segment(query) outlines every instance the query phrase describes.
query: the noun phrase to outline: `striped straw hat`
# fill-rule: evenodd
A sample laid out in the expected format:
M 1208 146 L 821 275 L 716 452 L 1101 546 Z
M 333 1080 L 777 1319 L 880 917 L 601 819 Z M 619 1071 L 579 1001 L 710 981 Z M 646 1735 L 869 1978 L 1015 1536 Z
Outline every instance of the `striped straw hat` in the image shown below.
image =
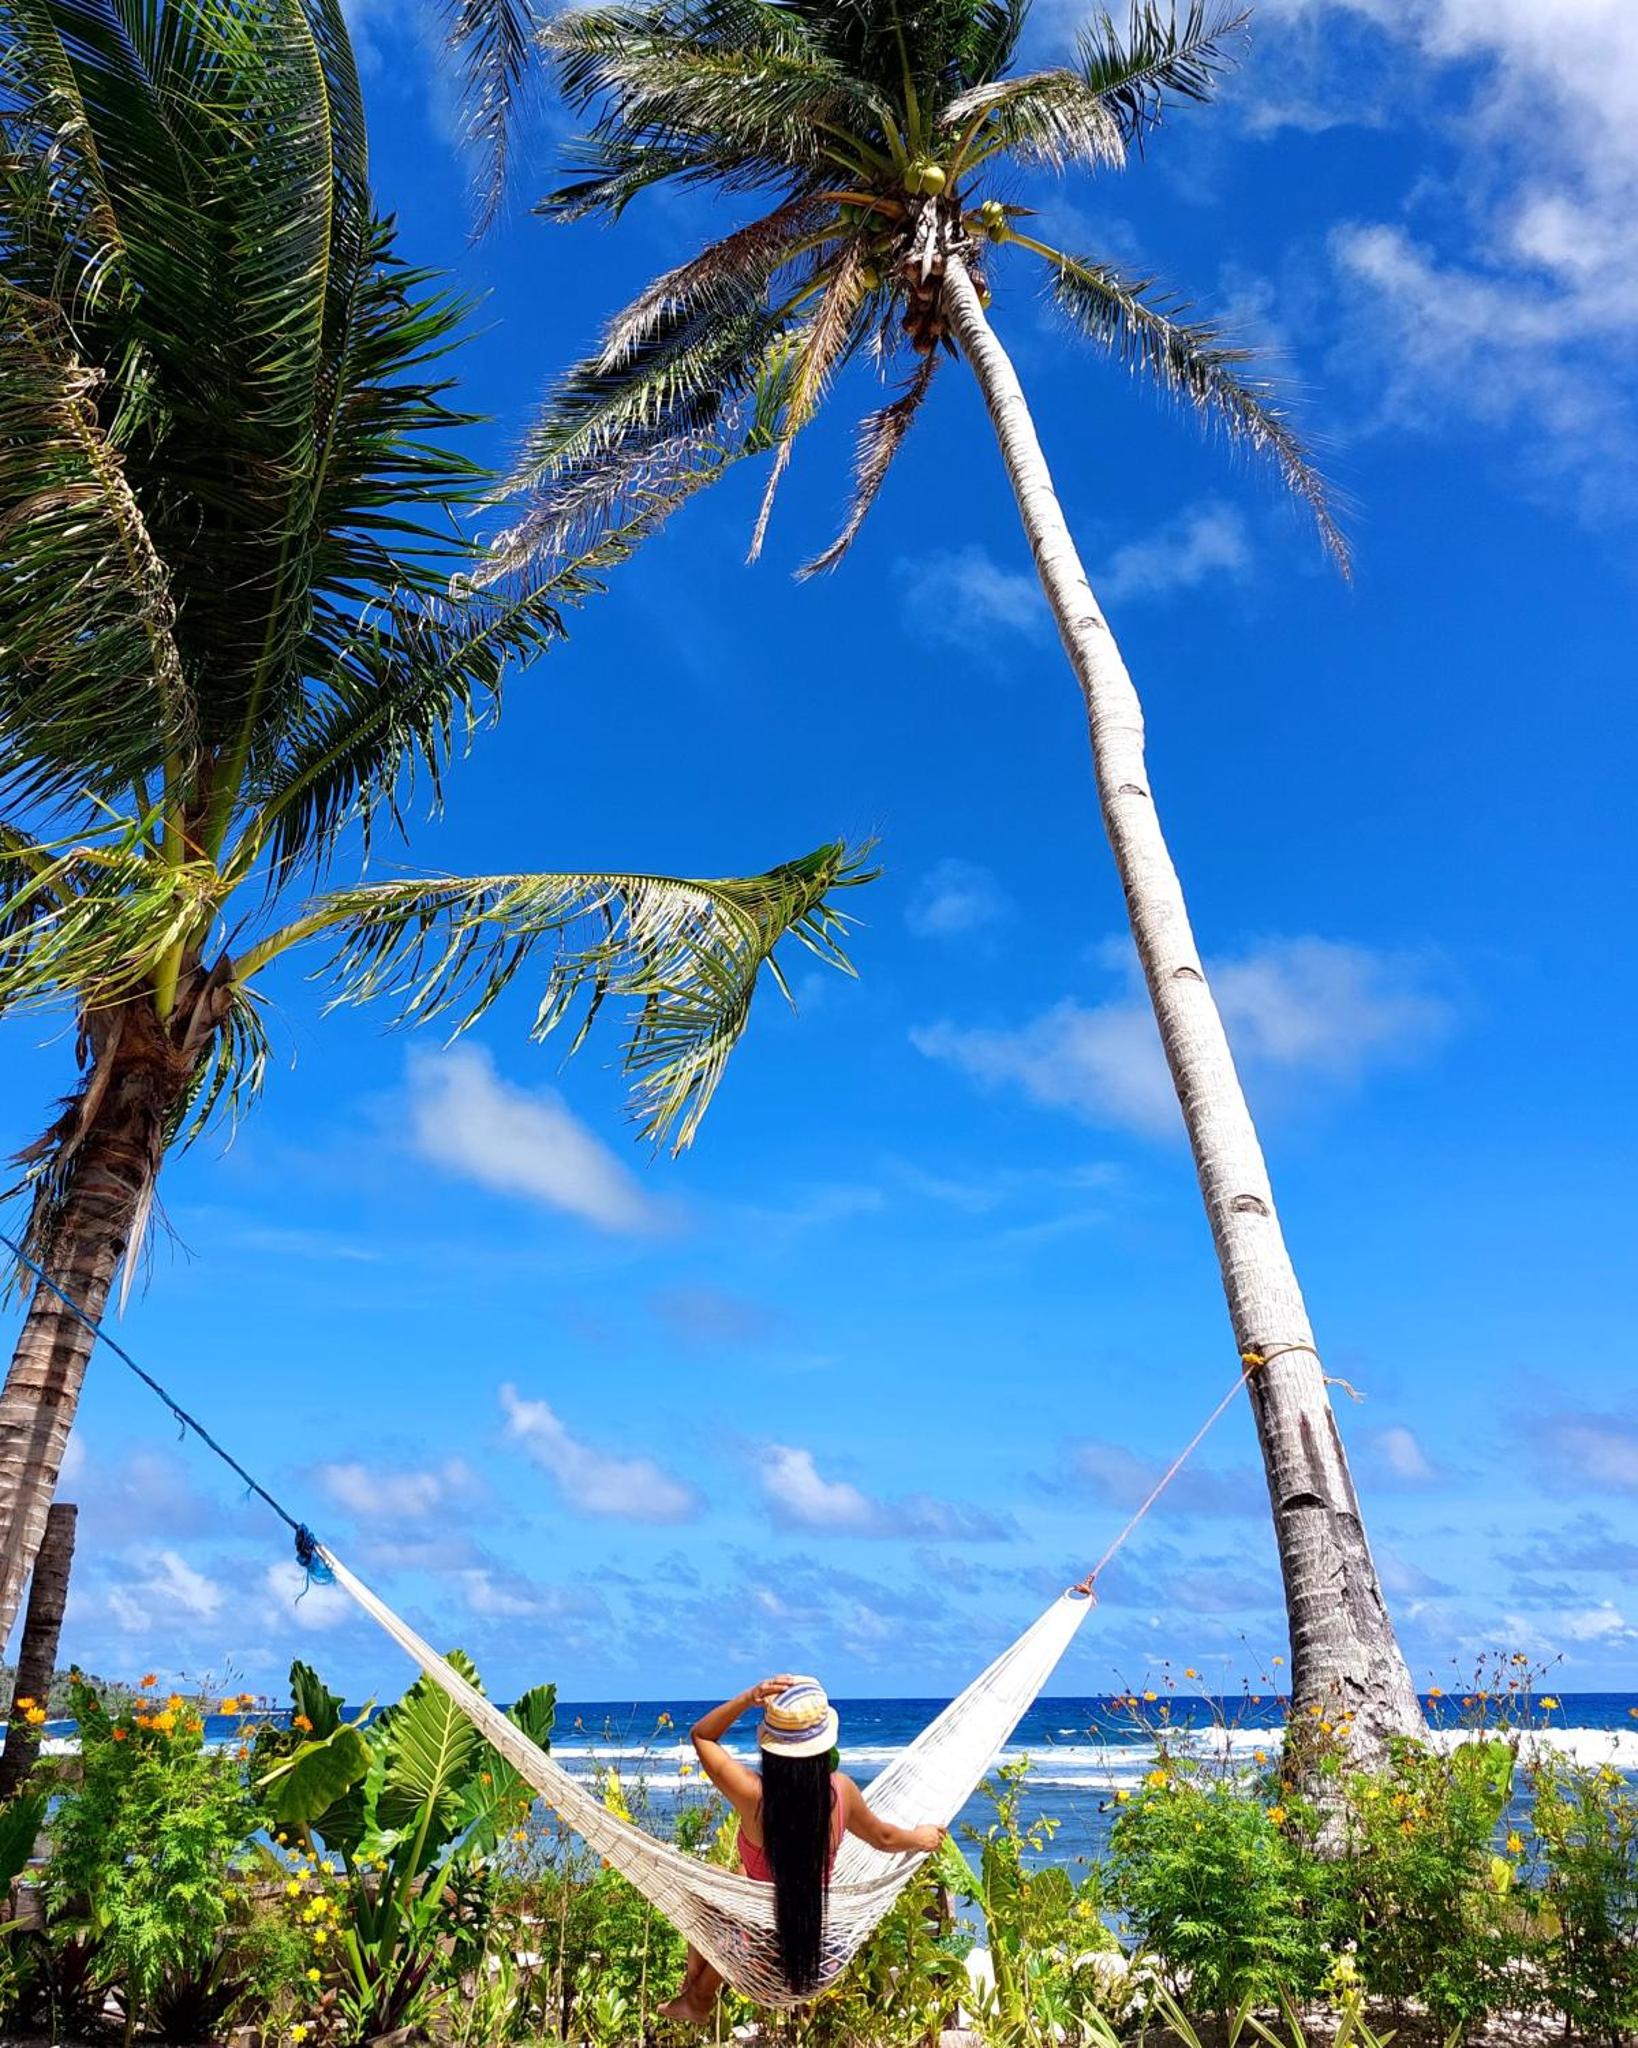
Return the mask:
M 766 1704 L 758 1735 L 759 1745 L 764 1752 L 796 1758 L 822 1754 L 837 1746 L 840 1719 L 819 1682 L 811 1677 L 796 1677 L 784 1691 Z

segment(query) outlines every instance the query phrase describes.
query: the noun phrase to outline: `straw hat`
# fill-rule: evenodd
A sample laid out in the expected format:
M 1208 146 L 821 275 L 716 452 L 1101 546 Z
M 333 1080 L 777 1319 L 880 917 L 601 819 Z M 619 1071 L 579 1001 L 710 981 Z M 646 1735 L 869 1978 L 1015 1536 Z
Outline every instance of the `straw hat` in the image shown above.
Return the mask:
M 837 1745 L 840 1720 L 818 1680 L 804 1676 L 795 1678 L 786 1689 L 765 1705 L 763 1719 L 758 1731 L 759 1746 L 766 1753 L 796 1758 L 825 1754 Z

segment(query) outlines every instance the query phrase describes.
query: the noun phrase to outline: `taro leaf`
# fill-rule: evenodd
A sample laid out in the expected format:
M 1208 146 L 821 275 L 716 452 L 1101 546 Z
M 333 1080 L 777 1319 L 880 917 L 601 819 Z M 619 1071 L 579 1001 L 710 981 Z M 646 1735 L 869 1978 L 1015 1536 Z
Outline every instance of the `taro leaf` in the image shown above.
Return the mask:
M 533 1789 L 511 1764 L 485 1742 L 476 1758 L 456 1816 L 456 1827 L 465 1847 L 476 1856 L 489 1853 L 504 1828 L 516 1824 L 533 1800 Z M 556 1688 L 549 1684 L 534 1688 L 513 1704 L 506 1716 L 538 1747 L 546 1749 L 555 1723 Z
M 309 1740 L 260 1779 L 260 1787 L 267 1792 L 270 1809 L 276 1822 L 316 1828 L 331 1846 L 344 1847 L 349 1830 L 341 1816 L 342 1804 L 363 1780 L 369 1768 L 372 1753 L 361 1732 L 354 1726 L 342 1724 L 322 1739 Z
M 330 1692 L 313 1668 L 298 1660 L 291 1667 L 290 1684 L 294 1715 L 307 1721 L 312 1735 L 321 1741 L 341 1727 L 344 1703 L 341 1698 Z
M 469 1775 L 484 1767 L 477 1760 L 490 1754 L 474 1724 L 441 1689 L 424 1676 L 371 1727 L 371 1745 L 384 1760 L 385 1768 L 374 1806 L 374 1819 L 380 1830 L 413 1829 L 430 1847 L 449 1838 L 456 1808 Z M 469 1657 L 457 1649 L 446 1660 L 459 1675 L 477 1686 L 479 1677 Z M 430 1808 L 425 1828 L 420 1817 Z

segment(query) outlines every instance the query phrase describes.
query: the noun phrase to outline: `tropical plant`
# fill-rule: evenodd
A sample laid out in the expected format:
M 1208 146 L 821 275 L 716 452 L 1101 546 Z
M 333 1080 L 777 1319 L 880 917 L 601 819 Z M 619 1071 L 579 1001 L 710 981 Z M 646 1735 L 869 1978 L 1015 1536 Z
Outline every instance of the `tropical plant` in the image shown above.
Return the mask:
M 119 1990 L 133 2035 L 166 1985 L 201 1984 L 214 1976 L 228 1914 L 226 1875 L 255 1820 L 240 1766 L 230 1753 L 204 1745 L 204 1712 L 182 1696 L 128 1704 L 112 1715 L 92 1688 L 76 1686 L 72 1703 L 79 1734 L 81 1773 L 52 1812 L 48 1888 L 53 1907 L 51 1945 L 66 1937 L 94 1950 L 96 1982 Z
M 1191 1143 L 1262 1445 L 1287 1596 L 1296 1702 L 1354 1714 L 1353 1740 L 1363 1756 L 1422 1721 L 1393 1633 L 1260 1147 L 1161 829 L 1145 759 L 1140 701 L 1076 552 L 1015 370 L 986 316 L 989 273 L 1006 259 L 1038 265 L 1071 326 L 1269 462 L 1312 514 L 1327 548 L 1345 558 L 1325 488 L 1269 385 L 1224 335 L 1146 281 L 1042 239 L 1027 208 L 1003 196 L 1020 168 L 1117 170 L 1176 102 L 1209 98 L 1241 19 L 1200 0 L 1172 9 L 1138 0 L 1124 32 L 1106 15 L 1088 18 L 1069 63 L 1014 70 L 1029 0 L 639 0 L 567 7 L 543 22 L 538 37 L 558 90 L 586 128 L 568 147 L 573 176 L 539 207 L 552 221 L 616 220 L 643 191 L 671 184 L 757 198 L 753 217 L 659 276 L 611 321 L 597 351 L 562 377 L 528 438 L 515 478 L 523 509 L 490 560 L 497 578 L 561 560 L 636 517 L 648 528 L 748 455 L 771 457 L 750 553 L 760 552 L 778 480 L 842 367 L 863 354 L 903 384 L 861 427 L 853 504 L 839 535 L 802 573 L 834 568 L 846 554 L 949 353 L 966 360 L 984 396 L 1041 582 L 1086 705 L 1100 801 L 1147 984 Z M 520 0 L 463 0 L 463 45 L 491 120 L 510 77 L 475 22 L 528 18 Z
M 528 1813 L 534 1793 L 442 1690 L 423 1678 L 385 1712 L 345 1720 L 341 1702 L 306 1665 L 292 1667 L 293 1731 L 268 1731 L 257 1743 L 257 1785 L 278 1840 L 294 1843 L 299 1875 L 288 1879 L 315 1944 L 315 1968 L 338 1975 L 339 2004 L 356 2039 L 391 2033 L 422 2011 L 453 1926 L 460 1887 Z M 508 1715 L 541 1747 L 548 1743 L 555 1714 L 555 1691 L 545 1685 L 526 1693 Z M 447 1660 L 464 1678 L 479 1682 L 471 1660 L 457 1650 Z M 341 1878 L 317 1851 L 341 1863 Z M 289 1859 L 275 1856 L 282 1873 Z
M 406 818 L 415 789 L 437 809 L 451 757 L 496 710 L 503 671 L 555 642 L 568 607 L 632 546 L 642 520 L 605 530 L 575 559 L 474 592 L 459 518 L 488 480 L 449 440 L 464 423 L 439 364 L 458 338 L 461 308 L 394 255 L 393 226 L 372 210 L 363 110 L 344 18 L 331 0 L 0 0 L 0 1018 L 31 1008 L 68 1013 L 77 1027 L 78 1079 L 61 1113 L 28 1152 L 31 1250 L 83 1312 L 99 1316 L 120 1261 L 132 1272 L 165 1153 L 254 1096 L 270 1052 L 264 1005 L 276 971 L 302 957 L 339 1003 L 385 998 L 400 1019 L 472 1024 L 529 962 L 544 970 L 537 1034 L 580 1004 L 581 1032 L 605 1001 L 630 1007 L 624 1055 L 644 1131 L 688 1143 L 744 1025 L 755 985 L 786 937 L 839 961 L 833 891 L 853 873 L 838 845 L 752 878 L 693 881 L 607 870 L 328 882 Z M 0 1401 L 0 1638 L 9 1630 L 58 1476 L 92 1340 L 86 1327 L 43 1286 L 35 1291 Z

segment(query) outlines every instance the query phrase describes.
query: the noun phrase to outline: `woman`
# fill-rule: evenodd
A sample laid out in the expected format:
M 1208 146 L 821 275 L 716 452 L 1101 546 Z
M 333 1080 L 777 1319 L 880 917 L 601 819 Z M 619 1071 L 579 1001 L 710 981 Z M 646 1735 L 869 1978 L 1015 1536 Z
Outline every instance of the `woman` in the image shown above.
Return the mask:
M 779 1962 L 786 1984 L 799 1994 L 817 1991 L 822 1979 L 826 1900 L 830 1876 L 843 1836 L 850 1833 L 884 1853 L 930 1852 L 938 1848 L 947 1831 L 938 1825 L 904 1829 L 874 1815 L 854 1782 L 835 1768 L 839 1721 L 822 1688 L 813 1678 L 782 1675 L 770 1678 L 709 1712 L 690 1733 L 703 1770 L 739 1815 L 739 1858 L 745 1875 L 773 1886 Z M 681 1990 L 659 2010 L 664 2017 L 699 2024 L 709 2021 L 722 1976 L 691 1946 Z M 732 1758 L 720 1739 L 753 1706 L 764 1709 L 757 1739 L 764 1763 L 760 1774 Z

